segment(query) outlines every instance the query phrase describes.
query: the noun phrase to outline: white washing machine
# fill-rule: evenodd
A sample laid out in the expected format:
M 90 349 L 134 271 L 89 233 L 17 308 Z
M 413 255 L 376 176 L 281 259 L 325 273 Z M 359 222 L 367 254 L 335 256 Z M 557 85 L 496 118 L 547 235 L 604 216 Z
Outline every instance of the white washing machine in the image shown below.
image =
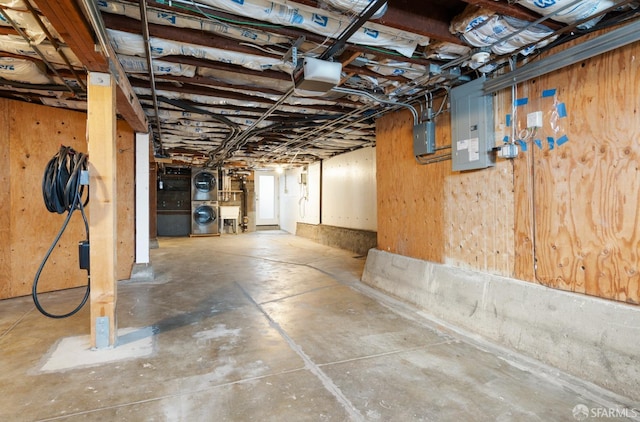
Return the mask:
M 214 201 L 192 201 L 191 220 L 191 235 L 195 236 L 210 235 L 219 235 L 218 203 Z
M 217 170 L 213 169 L 192 168 L 192 176 L 191 178 L 192 182 L 191 187 L 192 197 L 192 201 L 218 201 L 218 185 Z

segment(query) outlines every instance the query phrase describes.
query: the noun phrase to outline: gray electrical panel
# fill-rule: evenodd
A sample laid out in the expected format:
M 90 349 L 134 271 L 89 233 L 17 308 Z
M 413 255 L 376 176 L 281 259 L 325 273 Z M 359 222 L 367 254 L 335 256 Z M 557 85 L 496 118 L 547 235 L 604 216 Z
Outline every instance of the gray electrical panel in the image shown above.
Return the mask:
M 486 77 L 482 77 L 451 89 L 452 160 L 452 170 L 457 171 L 471 170 L 485 168 L 495 165 L 494 138 L 493 99 L 492 95 L 485 95 L 482 88 Z

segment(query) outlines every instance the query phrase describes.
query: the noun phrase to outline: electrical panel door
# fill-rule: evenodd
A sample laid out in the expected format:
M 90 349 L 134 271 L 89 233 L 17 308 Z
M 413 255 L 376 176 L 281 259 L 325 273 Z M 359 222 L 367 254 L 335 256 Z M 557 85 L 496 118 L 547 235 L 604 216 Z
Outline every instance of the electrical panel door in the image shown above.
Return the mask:
M 483 77 L 451 89 L 452 156 L 452 170 L 457 171 L 480 169 L 495 165 L 495 154 L 492 150 L 494 146 L 493 95 L 485 95 L 483 91 L 484 77 Z

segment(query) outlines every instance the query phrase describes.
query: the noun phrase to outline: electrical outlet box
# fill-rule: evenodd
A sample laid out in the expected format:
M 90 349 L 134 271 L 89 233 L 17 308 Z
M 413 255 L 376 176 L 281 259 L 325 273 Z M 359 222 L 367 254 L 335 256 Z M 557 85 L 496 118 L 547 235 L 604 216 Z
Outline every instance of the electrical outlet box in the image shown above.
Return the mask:
M 536 111 L 527 114 L 527 128 L 541 128 L 543 125 L 543 121 L 542 111 Z
M 80 173 L 80 184 L 86 186 L 88 186 L 90 182 L 89 171 L 87 170 L 81 170 Z
M 502 145 L 498 151 L 498 156 L 505 159 L 511 159 L 516 158 L 519 152 L 519 147 L 515 144 L 509 143 L 505 143 L 507 144 Z
M 79 268 L 84 269 L 88 271 L 90 270 L 90 248 L 88 240 L 84 240 L 79 242 L 78 246 L 79 248 Z
M 486 168 L 495 165 L 496 154 L 493 150 L 494 142 L 494 127 L 493 96 L 484 94 L 483 87 L 485 80 L 485 76 L 451 89 L 452 154 L 452 171 L 462 171 Z

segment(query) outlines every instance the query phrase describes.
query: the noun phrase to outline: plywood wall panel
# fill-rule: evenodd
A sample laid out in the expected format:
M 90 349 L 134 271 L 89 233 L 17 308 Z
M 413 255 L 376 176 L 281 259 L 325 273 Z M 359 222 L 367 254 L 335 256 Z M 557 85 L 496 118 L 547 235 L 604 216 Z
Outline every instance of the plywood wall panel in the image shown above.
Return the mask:
M 43 174 L 46 164 L 58 150 L 60 145 L 68 145 L 81 152 L 87 152 L 84 137 L 85 121 L 82 113 L 77 113 L 19 102 L 12 102 L 10 108 L 11 141 L 10 177 L 11 199 L 11 272 L 10 297 L 30 294 L 33 280 L 39 264 L 63 223 L 65 216 L 48 212 L 43 202 L 41 186 Z M 42 292 L 85 285 L 87 281 L 86 271 L 78 269 L 78 241 L 86 238 L 80 213 L 75 213 L 59 243 L 53 252 L 42 274 L 39 285 Z
M 9 107 L 9 101 L 5 99 L 0 99 L 0 184 L 3 188 L 0 189 L 0 298 L 9 297 L 10 293 L 11 265 L 11 218 L 10 203 L 11 187 L 9 182 L 10 174 L 10 141 L 9 136 L 10 132 Z
M 534 152 L 536 253 L 537 264 L 536 275 L 539 282 L 549 286 L 632 303 L 639 303 L 640 237 L 640 121 L 638 117 L 640 84 L 640 67 L 636 58 L 640 50 L 640 44 L 636 43 L 537 80 L 536 85 L 538 90 L 556 86 L 570 114 L 567 131 L 570 141 L 554 150 L 545 149 Z
M 444 216 L 446 220 L 445 249 L 446 263 L 465 268 L 512 277 L 514 261 L 514 240 L 513 163 L 508 160 L 498 159 L 495 167 L 467 172 L 452 172 L 445 178 L 445 189 Z M 506 114 L 510 113 L 510 93 L 502 92 L 494 97 L 495 137 L 499 144 L 508 130 L 504 123 Z
M 504 275 L 512 275 L 514 258 L 513 249 L 514 235 L 513 174 L 511 161 L 500 162 L 495 168 L 468 172 L 452 172 L 450 160 L 424 165 L 416 163 L 413 153 L 412 132 L 413 121 L 409 113 L 403 112 L 381 118 L 377 126 L 377 140 L 378 228 L 378 248 L 411 257 Z M 451 144 L 450 115 L 446 111 L 436 119 L 436 139 L 438 148 Z
M 60 145 L 70 145 L 76 150 L 86 152 L 86 113 L 70 111 L 14 101 L 0 100 L 0 182 L 7 188 L 0 190 L 0 299 L 30 294 L 34 276 L 43 257 L 64 221 L 65 215 L 52 214 L 47 211 L 43 202 L 41 184 L 46 164 L 58 150 Z M 118 122 L 118 226 L 119 240 L 117 245 L 119 262 L 117 270 L 118 278 L 128 278 L 133 264 L 135 247 L 133 131 L 125 122 Z M 77 243 L 85 238 L 84 228 L 80 214 L 76 212 L 45 268 L 40 283 L 40 291 L 58 290 L 86 284 L 86 270 L 79 270 Z
M 451 162 L 447 161 L 428 165 L 418 165 L 413 154 L 413 118 L 409 112 L 404 111 L 385 116 L 377 121 L 376 134 L 377 187 L 378 217 L 378 248 L 389 252 L 440 263 L 444 262 L 444 211 L 442 206 L 444 199 L 444 177 L 450 170 Z
M 446 223 L 445 246 L 446 263 L 460 267 L 507 276 L 512 275 L 513 259 L 513 185 L 512 164 L 507 161 L 499 161 L 496 166 L 488 169 L 470 172 L 454 173 L 446 178 L 445 185 L 446 195 L 444 205 Z

